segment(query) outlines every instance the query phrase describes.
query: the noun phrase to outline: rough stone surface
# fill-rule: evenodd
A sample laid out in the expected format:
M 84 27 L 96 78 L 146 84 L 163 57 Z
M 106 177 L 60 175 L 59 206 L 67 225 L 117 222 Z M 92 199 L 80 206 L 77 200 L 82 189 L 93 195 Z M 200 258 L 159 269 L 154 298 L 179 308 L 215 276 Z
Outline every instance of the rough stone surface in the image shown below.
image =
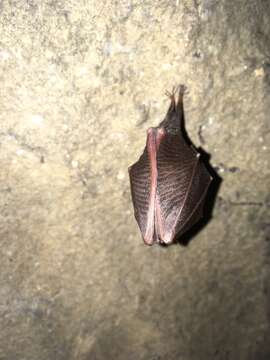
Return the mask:
M 270 358 L 270 226 L 269 222 L 270 54 L 270 1 L 234 0 L 91 1 L 77 0 L 2 0 L 0 7 L 0 74 L 1 78 L 0 165 L 0 257 L 0 360 L 104 360 L 108 359 L 127 360 L 266 360 Z M 168 105 L 164 91 L 184 82 L 189 91 L 185 98 L 186 128 L 194 144 L 211 154 L 211 162 L 223 180 L 217 196 L 212 219 L 186 246 L 177 245 L 166 248 L 144 246 L 134 219 L 130 197 L 127 167 L 138 158 L 144 146 L 146 129 L 161 122 Z

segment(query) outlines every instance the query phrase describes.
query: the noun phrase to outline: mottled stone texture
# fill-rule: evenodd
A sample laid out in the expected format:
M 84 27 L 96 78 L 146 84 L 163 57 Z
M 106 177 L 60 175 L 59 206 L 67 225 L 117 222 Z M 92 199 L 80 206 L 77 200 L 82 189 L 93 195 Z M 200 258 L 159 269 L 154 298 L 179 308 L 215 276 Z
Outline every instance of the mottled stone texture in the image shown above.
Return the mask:
M 269 222 L 270 52 L 270 2 L 265 0 L 164 0 L 160 1 L 2 0 L 0 7 L 0 64 L 1 80 L 0 165 L 0 260 L 0 360 L 213 360 L 268 360 L 270 356 L 270 226 Z M 187 84 L 188 92 L 185 99 L 186 128 L 194 144 L 211 154 L 211 163 L 223 180 L 217 195 L 212 219 L 186 246 L 177 245 L 166 248 L 143 245 L 134 217 L 130 197 L 127 167 L 138 158 L 144 145 L 146 128 L 160 123 L 169 104 L 163 92 L 180 83 Z

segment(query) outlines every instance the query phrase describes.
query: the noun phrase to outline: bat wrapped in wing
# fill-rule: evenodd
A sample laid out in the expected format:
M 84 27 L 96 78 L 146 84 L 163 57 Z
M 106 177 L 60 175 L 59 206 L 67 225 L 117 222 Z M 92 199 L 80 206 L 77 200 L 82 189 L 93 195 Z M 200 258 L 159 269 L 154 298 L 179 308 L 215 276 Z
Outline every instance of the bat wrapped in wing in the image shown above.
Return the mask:
M 148 245 L 156 243 L 169 245 L 185 232 L 201 218 L 206 194 L 212 179 L 195 148 L 188 144 L 183 134 L 183 98 L 185 87 L 181 85 L 178 92 L 178 98 L 175 100 L 175 92 L 169 94 L 171 102 L 165 118 L 158 127 L 152 127 L 147 130 L 147 139 L 144 151 L 138 161 L 129 167 L 130 184 L 135 217 L 138 223 L 144 242 Z

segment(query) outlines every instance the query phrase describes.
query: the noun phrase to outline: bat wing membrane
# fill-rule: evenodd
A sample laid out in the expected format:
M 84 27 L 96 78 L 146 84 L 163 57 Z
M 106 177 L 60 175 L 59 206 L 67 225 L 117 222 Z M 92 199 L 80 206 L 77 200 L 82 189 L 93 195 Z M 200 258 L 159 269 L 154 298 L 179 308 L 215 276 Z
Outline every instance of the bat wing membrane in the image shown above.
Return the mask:
M 159 149 L 157 156 L 158 175 L 157 184 L 156 219 L 160 239 L 166 243 L 172 242 L 176 234 L 184 232 L 201 217 L 202 204 L 211 178 L 204 166 L 200 161 L 197 152 L 187 144 L 181 136 L 168 134 L 161 143 Z
M 175 233 L 179 235 L 179 236 L 189 229 L 192 226 L 202 217 L 202 212 L 205 198 L 210 184 L 212 180 L 212 178 L 198 156 L 197 164 L 193 174 L 190 180 L 190 188 L 188 192 L 184 203 L 181 210 L 178 215 L 175 225 Z
M 142 234 L 144 239 L 147 229 L 148 212 L 150 200 L 150 189 L 151 185 L 150 164 L 146 148 L 145 148 L 143 153 L 139 160 L 129 168 L 129 172 L 131 188 L 132 199 L 134 207 L 134 213 Z

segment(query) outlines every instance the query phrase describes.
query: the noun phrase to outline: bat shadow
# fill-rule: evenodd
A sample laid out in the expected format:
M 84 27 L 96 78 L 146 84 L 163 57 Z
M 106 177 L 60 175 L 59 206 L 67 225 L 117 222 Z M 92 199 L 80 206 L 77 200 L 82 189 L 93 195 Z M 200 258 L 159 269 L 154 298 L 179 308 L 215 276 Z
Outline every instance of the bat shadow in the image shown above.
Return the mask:
M 213 179 L 209 187 L 204 203 L 203 213 L 203 217 L 195 224 L 188 230 L 183 234 L 177 237 L 176 235 L 175 243 L 183 246 L 187 246 L 192 239 L 211 221 L 213 211 L 217 197 L 221 184 L 223 180 L 211 165 L 210 163 L 211 155 L 208 153 L 201 147 L 196 148 L 193 144 L 186 131 L 185 126 L 185 119 L 184 110 L 183 108 L 181 121 L 182 127 L 182 133 L 187 143 L 191 146 L 195 148 L 200 154 L 200 158 L 206 167 Z

